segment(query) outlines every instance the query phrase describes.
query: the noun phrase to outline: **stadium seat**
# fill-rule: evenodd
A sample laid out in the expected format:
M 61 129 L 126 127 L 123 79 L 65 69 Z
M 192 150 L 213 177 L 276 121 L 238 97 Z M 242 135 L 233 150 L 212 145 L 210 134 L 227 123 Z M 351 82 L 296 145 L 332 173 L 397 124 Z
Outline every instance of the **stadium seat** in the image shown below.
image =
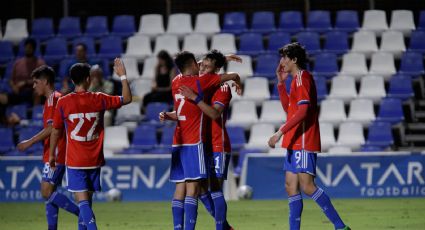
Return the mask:
M 342 122 L 346 120 L 346 114 L 344 106 L 344 102 L 342 100 L 334 99 L 326 99 L 321 102 L 319 118 L 320 123 L 321 122 L 325 122 L 330 123 L 335 126 L 339 125 Z
M 80 18 L 78 17 L 62 17 L 60 21 L 57 35 L 60 36 L 70 39 L 81 36 L 82 32 L 81 31 Z
M 403 100 L 408 99 L 414 96 L 414 94 L 411 77 L 410 76 L 402 75 L 395 75 L 391 77 L 389 87 L 388 93 L 388 97 L 399 98 Z
M 113 59 L 117 57 L 120 57 L 123 52 L 122 38 L 113 36 L 107 36 L 109 37 L 104 37 L 100 39 L 100 47 L 99 52 L 97 55 L 98 57 L 103 58 Z
M 389 122 L 393 124 L 399 123 L 400 122 L 404 120 L 404 116 L 401 99 L 396 98 L 385 98 L 381 100 L 378 116 L 376 120 L 378 121 Z
M 20 105 L 8 106 L 6 109 L 6 115 L 9 116 L 13 113 L 15 113 L 21 120 L 25 120 L 28 119 L 27 110 L 28 112 L 28 106 L 25 104 L 18 104 Z
M 3 78 L 2 80 L 7 82 L 7 85 L 10 87 L 9 81 L 11 78 L 12 73 L 14 65 L 14 61 L 11 61 L 7 63 L 6 66 L 4 73 Z
M 196 19 L 194 31 L 196 33 L 204 34 L 210 37 L 214 34 L 219 33 L 221 29 L 220 27 L 219 16 L 217 13 L 207 12 L 203 13 L 197 14 Z
M 253 76 L 252 61 L 251 57 L 247 55 L 241 55 L 239 57 L 242 59 L 242 63 L 236 62 L 228 62 L 227 67 L 227 72 L 233 72 L 238 73 L 241 79 L 241 81 L 243 81 L 247 78 Z
M 321 143 L 321 147 L 322 151 L 326 151 L 331 147 L 335 145 L 336 145 L 336 140 L 334 132 L 334 128 L 332 124 L 330 123 L 321 122 L 319 123 L 320 129 L 320 133 L 321 139 L 320 137 Z
M 144 60 L 143 69 L 141 77 L 143 79 L 153 79 L 155 76 L 155 68 L 157 64 L 157 58 L 154 56 L 150 56 Z
M 345 154 L 343 155 L 352 153 L 352 151 L 350 147 L 342 146 L 336 146 L 329 148 L 328 153 L 328 154 L 332 155 Z
M 372 100 L 368 99 L 357 99 L 351 101 L 350 106 L 349 114 L 347 120 L 348 121 L 356 122 L 360 123 L 364 126 L 366 126 L 370 124 L 370 122 L 374 121 L 376 118 L 374 111 L 374 105 Z
M 122 58 L 122 60 L 126 68 L 126 74 L 128 81 L 132 82 L 130 81 L 136 80 L 140 78 L 140 74 L 139 72 L 137 59 L 133 58 Z M 119 76 L 117 76 L 114 72 L 113 79 L 118 80 L 119 80 Z
M 351 77 L 343 76 L 338 76 L 333 78 L 332 77 L 332 82 L 330 90 L 329 98 L 342 100 L 346 103 L 357 97 L 356 85 L 355 84 L 355 79 Z
M 377 146 L 365 145 L 367 144 L 363 145 L 362 146 L 360 150 L 362 152 L 381 152 L 385 151 L 385 149 L 381 147 Z
M 12 89 L 11 87 L 8 79 L 3 79 L 1 80 L 0 81 L 0 93 L 5 93 L 7 94 L 12 93 Z
M 265 100 L 266 100 L 270 98 L 270 94 L 268 80 L 264 78 L 260 77 L 252 77 L 254 78 L 249 78 L 245 80 L 244 87 L 244 93 L 242 97 L 243 100 L 250 100 L 255 102 L 257 106 L 262 104 L 261 103 Z
M 320 102 L 327 97 L 328 93 L 327 84 L 326 79 L 321 77 L 314 77 L 315 82 L 316 86 L 317 94 L 317 98 L 318 102 Z
M 375 103 L 376 103 L 380 102 L 382 98 L 386 96 L 385 86 L 384 79 L 382 76 L 366 76 L 361 79 L 361 81 L 360 88 L 358 97 L 361 98 L 366 99 L 370 99 Z
M 155 123 L 158 123 L 159 121 L 159 116 L 158 118 L 159 113 L 165 111 L 169 111 L 169 106 L 167 103 L 157 102 L 151 102 L 153 103 L 149 103 L 146 107 L 145 117 L 144 120 Z
M 226 128 L 228 133 L 231 144 L 232 150 L 238 151 L 240 149 L 244 146 L 247 142 L 245 135 L 245 132 L 243 127 L 235 126 L 227 126 Z
M 175 13 L 177 14 L 173 14 L 169 15 L 168 20 L 166 33 L 176 35 L 181 38 L 184 36 L 193 32 L 193 29 L 190 14 L 184 13 Z
M 298 42 L 305 47 L 306 50 L 309 55 L 314 55 L 320 52 L 321 52 L 320 43 L 320 35 L 314 32 L 301 32 L 296 35 L 297 39 Z
M 236 53 L 237 52 L 236 47 L 235 36 L 232 34 L 214 34 L 211 41 L 211 48 L 209 49 L 216 49 L 223 53 L 224 54 Z
M 425 10 L 421 10 L 420 12 L 419 19 L 418 23 L 417 30 L 423 30 L 421 31 L 425 30 Z
M 388 25 L 386 17 L 385 11 L 381 10 L 365 10 L 363 16 L 363 21 L 362 30 L 366 30 L 374 32 L 377 36 L 380 36 L 384 31 L 388 30 Z
M 321 76 L 325 77 L 330 78 L 334 76 L 338 73 L 338 66 L 337 57 L 335 54 L 329 53 L 322 53 L 315 56 L 315 59 L 313 71 L 313 75 L 318 77 Z
M 45 53 L 43 57 L 47 64 L 52 66 L 58 64 L 59 64 L 60 61 L 68 56 L 67 45 L 67 41 L 63 38 L 53 38 L 46 41 L 46 48 Z
M 87 55 L 90 57 L 92 57 L 96 55 L 95 44 L 94 38 L 90 37 L 86 37 L 82 36 L 82 37 L 75 38 L 72 43 L 73 43 L 73 51 L 75 51 L 76 46 L 79 44 L 85 44 L 87 48 Z
M 425 30 L 421 31 L 414 31 L 411 33 L 409 47 L 409 51 L 418 52 L 425 54 Z
M 151 92 L 152 86 L 152 80 L 150 79 L 138 79 L 131 82 L 131 87 L 132 95 L 136 97 L 141 100 L 147 93 Z
M 368 137 L 365 146 L 376 146 L 384 148 L 386 148 L 393 144 L 394 144 L 394 142 L 392 132 L 392 128 L 390 123 L 382 122 L 373 122 L 368 128 Z
M 13 60 L 15 57 L 13 50 L 13 43 L 9 41 L 0 41 L 0 65 L 3 65 Z
M 44 105 L 35 105 L 32 109 L 32 121 L 31 119 L 32 124 L 37 125 L 43 125 L 43 115 Z
M 247 26 L 246 15 L 244 12 L 229 12 L 224 15 L 224 20 L 221 33 L 225 33 L 240 34 L 247 31 L 248 30 Z
M 267 79 L 274 79 L 275 77 L 275 73 L 276 67 L 279 62 L 279 59 L 277 55 L 271 54 L 262 54 L 264 55 L 259 55 L 257 58 L 257 62 L 254 74 L 256 76 L 269 78 Z
M 165 34 L 156 37 L 155 42 L 154 54 L 156 55 L 157 54 L 162 50 L 163 50 L 167 51 L 170 55 L 174 55 L 181 51 L 180 50 L 177 36 L 169 34 Z
M 252 23 L 251 30 L 252 32 L 261 33 L 268 33 L 272 32 L 276 30 L 275 22 L 274 13 L 270 11 L 260 11 L 258 12 L 254 12 L 252 19 Z
M 404 40 L 403 34 L 401 32 L 397 31 L 387 31 L 382 34 L 381 44 L 380 47 L 380 51 L 384 52 L 388 52 L 393 54 L 395 58 L 400 58 L 402 53 L 406 50 L 406 46 Z
M 13 130 L 10 128 L 0 128 L 0 136 L 3 138 L 0 138 L 0 154 L 4 154 L 9 151 L 13 149 L 15 145 L 13 139 Z
M 9 19 L 6 24 L 5 32 L 3 38 L 3 40 L 10 41 L 14 43 L 14 44 L 18 44 L 21 40 L 28 37 L 27 19 L 18 18 L 14 18 L 16 19 Z
M 341 75 L 353 76 L 357 79 L 364 75 L 368 74 L 368 70 L 366 62 L 366 58 L 364 54 L 358 53 L 348 53 L 344 55 L 343 54 L 342 66 L 340 72 Z
M 371 56 L 371 54 L 378 51 L 378 47 L 376 37 L 374 33 L 370 31 L 359 31 L 354 33 L 353 38 L 353 42 L 351 51 L 354 52 L 358 53 L 362 53 L 369 57 Z
M 255 102 L 253 101 L 243 100 L 241 101 L 235 101 L 232 106 L 231 114 L 230 118 L 227 123 L 230 126 L 241 126 L 245 128 L 245 129 L 249 129 L 250 128 L 252 124 L 257 123 L 258 119 Z
M 394 57 L 391 53 L 377 52 L 372 55 L 371 63 L 370 67 L 369 74 L 374 75 L 383 76 L 387 81 L 390 77 L 390 76 L 396 73 L 396 69 L 395 64 Z
M 129 147 L 130 145 L 128 134 L 127 127 L 123 126 L 109 126 L 111 127 L 106 127 L 104 133 L 104 144 L 103 146 L 104 150 L 104 154 L 106 157 L 111 156 L 115 153 L 119 152 L 124 149 Z
M 100 37 L 108 35 L 109 31 L 108 28 L 107 17 L 105 16 L 89 16 L 87 19 L 85 30 L 85 35 L 91 37 L 100 38 Z
M 139 28 L 138 33 L 141 34 L 148 36 L 152 38 L 164 33 L 165 31 L 164 27 L 163 16 L 159 14 L 145 14 L 147 15 L 142 15 L 140 18 Z
M 284 11 L 280 13 L 279 26 L 279 30 L 293 34 L 301 31 L 304 30 L 303 20 L 302 17 L 302 13 L 299 11 Z
M 241 34 L 239 38 L 240 38 L 238 54 L 255 56 L 260 54 L 264 52 L 263 38 L 261 34 L 257 33 L 244 33 L 242 34 Z
M 154 148 L 158 143 L 157 144 L 156 131 L 156 126 L 151 124 L 140 124 L 135 130 L 133 136 L 131 147 L 132 148 L 140 149 L 145 151 Z
M 34 39 L 44 40 L 54 36 L 53 21 L 53 19 L 51 18 L 37 18 L 32 21 L 32 24 L 31 37 L 36 38 Z
M 275 128 L 273 124 L 272 124 L 256 123 L 258 124 L 254 124 L 251 128 L 250 137 L 248 142 L 245 146 L 245 148 L 258 149 L 263 149 L 265 150 L 269 148 L 267 143 L 268 143 L 269 138 L 275 133 Z
M 310 11 L 308 14 L 307 24 L 306 29 L 310 31 L 321 33 L 327 32 L 332 29 L 331 19 L 329 11 L 320 10 L 316 10 L 314 11 Z
M 19 134 L 18 143 L 22 141 L 27 140 L 31 138 L 35 135 L 41 131 L 41 127 L 35 127 L 37 126 L 33 127 L 29 127 L 23 128 L 19 131 Z M 39 155 L 40 152 L 43 152 L 43 146 L 42 142 L 38 142 L 34 144 L 26 150 L 25 149 L 25 154 L 35 154 Z
M 273 124 L 277 128 L 285 122 L 287 117 L 281 105 L 281 104 L 280 100 L 267 100 L 262 103 L 262 110 L 261 115 L 259 121 L 262 123 L 268 123 Z
M 116 125 L 120 125 L 124 122 L 129 121 L 140 121 L 141 119 L 141 104 L 138 102 L 131 102 L 131 103 L 118 109 L 115 118 L 115 123 Z
M 152 55 L 152 51 L 150 38 L 148 36 L 142 35 L 136 35 L 128 38 L 126 51 L 124 55 L 122 56 L 129 58 L 135 58 L 139 60 L 143 59 L 151 55 Z
M 360 149 L 361 145 L 365 144 L 365 140 L 363 132 L 363 128 L 361 124 L 360 123 L 352 122 L 345 122 L 340 125 L 339 129 L 339 133 L 337 143 L 338 146 L 342 146 L 349 147 L 353 150 L 357 150 Z
M 409 36 L 412 30 L 415 30 L 415 25 L 414 21 L 413 12 L 409 10 L 393 10 L 391 16 L 390 26 L 390 30 L 402 31 L 405 36 Z
M 356 11 L 350 10 L 341 10 L 337 12 L 335 25 L 335 29 L 339 31 L 343 31 L 349 33 L 350 33 L 354 32 L 358 30 L 360 26 L 358 13 Z
M 135 19 L 134 16 L 130 15 L 118 15 L 114 17 L 112 27 L 112 35 L 117 36 L 119 36 L 123 38 L 127 38 L 133 35 L 136 31 Z
M 162 128 L 162 132 L 160 140 L 160 146 L 164 148 L 171 148 L 173 140 L 174 130 L 175 132 L 175 126 L 173 125 L 171 126 L 165 126 Z M 232 146 L 233 148 L 233 144 L 232 142 Z
M 289 34 L 284 32 L 274 32 L 269 35 L 268 46 L 267 51 L 271 53 L 275 53 L 281 48 L 285 45 L 291 42 L 291 38 Z
M 75 59 L 71 58 L 68 58 L 61 60 L 59 64 L 59 70 L 56 75 L 62 79 L 69 76 L 69 69 L 71 66 L 71 65 L 75 63 Z
M 344 54 L 345 53 L 350 49 L 349 46 L 348 37 L 347 33 L 343 32 L 336 31 L 332 31 L 325 34 L 325 42 L 323 51 L 328 52 L 334 53 L 338 55 Z
M 207 39 L 206 35 L 202 34 L 189 34 L 184 37 L 182 50 L 189 51 L 196 55 L 194 56 L 199 56 L 203 55 L 208 52 Z
M 419 53 L 410 52 L 406 52 L 402 55 L 401 59 L 401 63 L 400 66 L 399 73 L 410 75 L 421 75 L 425 73 L 424 68 L 423 60 L 423 56 Z
M 243 168 L 244 161 L 246 157 L 247 154 L 254 153 L 264 153 L 264 149 L 241 149 L 239 153 L 239 157 L 238 162 L 233 172 L 236 177 L 242 176 L 241 175 Z

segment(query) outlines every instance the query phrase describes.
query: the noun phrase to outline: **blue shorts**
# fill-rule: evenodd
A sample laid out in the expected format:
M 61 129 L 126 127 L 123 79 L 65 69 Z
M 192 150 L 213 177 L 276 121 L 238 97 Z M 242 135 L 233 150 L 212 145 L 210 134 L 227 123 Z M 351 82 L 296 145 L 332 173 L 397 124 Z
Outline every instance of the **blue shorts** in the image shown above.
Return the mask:
M 226 180 L 227 178 L 228 169 L 231 157 L 232 156 L 228 153 L 218 152 L 213 152 L 212 157 L 213 157 L 211 160 L 213 164 L 211 164 L 211 169 L 212 167 L 211 177 L 220 178 Z
M 73 192 L 97 191 L 101 191 L 100 178 L 100 174 L 101 170 L 100 168 L 88 169 L 75 169 L 67 167 L 66 169 L 67 173 L 68 191 Z
M 303 150 L 290 150 L 288 149 L 284 164 L 284 170 L 289 171 L 296 174 L 299 173 L 306 173 L 311 175 L 316 176 L 316 171 L 317 153 L 309 152 L 307 152 Z
M 203 179 L 207 178 L 206 162 L 206 158 L 204 150 L 203 144 L 197 144 L 199 145 L 183 146 L 173 147 L 172 150 L 171 168 L 170 175 L 170 182 L 183 182 L 187 180 L 196 180 Z
M 55 171 L 54 169 L 53 171 L 50 167 L 49 163 L 45 163 L 43 168 L 42 175 L 42 181 L 44 181 L 56 186 L 60 186 L 62 182 L 63 177 L 65 173 L 65 166 L 63 165 L 56 165 Z

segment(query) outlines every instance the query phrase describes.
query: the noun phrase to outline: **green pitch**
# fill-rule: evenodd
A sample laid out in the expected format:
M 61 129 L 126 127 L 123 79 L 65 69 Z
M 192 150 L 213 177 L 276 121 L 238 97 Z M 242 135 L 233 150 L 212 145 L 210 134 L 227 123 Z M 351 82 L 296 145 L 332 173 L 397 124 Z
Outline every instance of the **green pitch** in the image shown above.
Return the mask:
M 425 199 L 400 199 L 338 200 L 332 201 L 345 222 L 354 230 L 403 229 L 425 229 Z M 134 229 L 150 229 L 155 230 L 172 229 L 172 220 L 170 206 L 171 202 L 134 202 L 130 203 L 95 203 L 94 207 L 99 229 L 117 230 Z M 240 201 L 238 202 L 229 202 L 228 221 L 238 230 L 263 230 L 288 229 L 287 219 L 288 211 L 286 201 Z M 35 230 L 48 228 L 45 222 L 44 209 L 43 203 L 0 203 L 0 230 Z M 309 199 L 304 201 L 304 209 L 301 229 L 308 230 L 334 229 L 333 227 L 313 201 Z M 197 229 L 201 230 L 214 229 L 214 223 L 200 202 Z M 59 229 L 64 230 L 76 229 L 77 218 L 60 210 L 59 223 Z

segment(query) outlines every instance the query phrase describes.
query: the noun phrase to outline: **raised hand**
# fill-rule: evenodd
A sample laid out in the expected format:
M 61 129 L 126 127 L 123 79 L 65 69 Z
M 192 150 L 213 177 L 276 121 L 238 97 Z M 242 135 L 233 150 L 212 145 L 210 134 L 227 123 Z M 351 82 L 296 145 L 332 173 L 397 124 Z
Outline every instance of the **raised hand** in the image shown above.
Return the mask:
M 119 76 L 127 75 L 126 74 L 126 70 L 124 65 L 121 59 L 119 58 L 115 58 L 114 60 L 114 64 L 113 68 L 115 73 Z
M 184 85 L 182 86 L 180 86 L 179 90 L 181 95 L 182 95 L 187 98 L 194 101 L 197 97 L 198 95 L 190 88 Z
M 243 60 L 242 59 L 240 56 L 233 54 L 229 54 L 224 57 L 226 57 L 226 61 L 228 62 L 233 61 L 237 62 L 242 63 Z
M 284 82 L 288 77 L 288 73 L 284 71 L 284 65 L 282 61 L 280 61 L 280 62 L 276 69 L 276 74 L 279 82 Z

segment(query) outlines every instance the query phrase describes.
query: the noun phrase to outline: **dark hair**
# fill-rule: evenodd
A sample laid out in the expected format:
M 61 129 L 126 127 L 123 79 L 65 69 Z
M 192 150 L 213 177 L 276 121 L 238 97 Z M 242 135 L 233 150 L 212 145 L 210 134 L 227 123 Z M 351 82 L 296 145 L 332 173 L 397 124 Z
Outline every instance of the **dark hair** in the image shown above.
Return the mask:
M 35 39 L 31 38 L 27 38 L 24 42 L 24 46 L 31 45 L 33 49 L 36 49 L 36 45 L 37 43 Z
M 196 64 L 196 59 L 193 53 L 187 51 L 183 51 L 179 53 L 178 53 L 175 58 L 174 61 L 180 72 L 184 72 L 187 67 L 189 67 L 194 61 Z
M 79 46 L 82 46 L 85 52 L 86 50 L 87 52 L 87 45 L 83 43 L 77 43 L 75 46 L 75 48 Z
M 32 71 L 31 76 L 36 79 L 46 79 L 48 83 L 49 84 L 53 86 L 55 81 L 55 72 L 52 67 L 46 65 L 42 65 Z
M 283 57 L 287 57 L 291 59 L 292 60 L 296 59 L 297 60 L 296 63 L 299 68 L 304 69 L 306 68 L 307 60 L 307 56 L 305 48 L 299 43 L 298 42 L 294 42 L 286 45 L 283 47 L 279 49 L 279 54 Z
M 214 64 L 216 68 L 220 68 L 223 67 L 226 61 L 226 59 L 224 55 L 222 53 L 215 49 L 214 49 L 210 51 L 205 55 L 205 59 L 209 59 L 214 60 Z
M 84 80 L 85 80 L 90 77 L 90 71 L 91 67 L 89 64 L 85 63 L 75 63 L 70 69 L 69 73 L 71 80 L 75 83 L 73 84 L 78 85 L 84 82 Z
M 157 54 L 157 58 L 164 60 L 168 69 L 171 70 L 174 66 L 173 60 L 172 58 L 167 51 L 163 50 L 162 50 Z

